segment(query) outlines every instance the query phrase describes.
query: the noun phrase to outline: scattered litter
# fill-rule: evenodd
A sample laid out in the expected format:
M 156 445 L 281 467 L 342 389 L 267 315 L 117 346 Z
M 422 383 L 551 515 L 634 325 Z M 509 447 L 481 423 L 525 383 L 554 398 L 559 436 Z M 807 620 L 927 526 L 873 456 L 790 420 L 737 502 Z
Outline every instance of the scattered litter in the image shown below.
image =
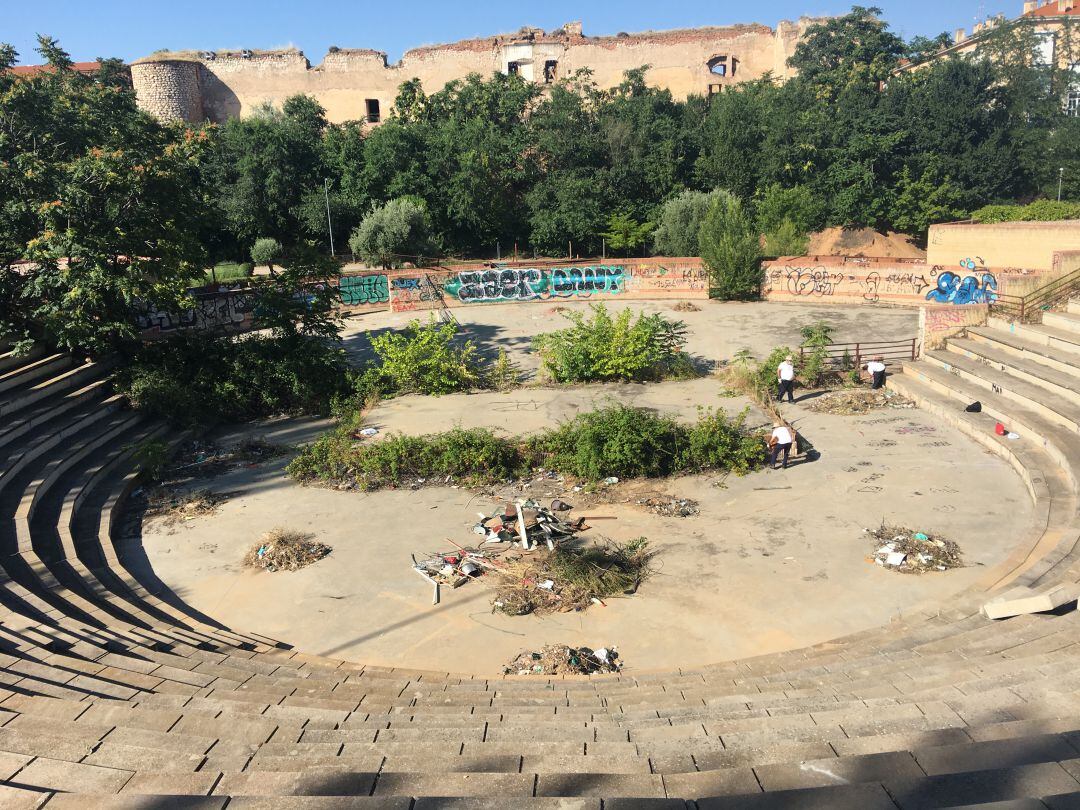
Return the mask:
M 223 446 L 211 441 L 196 440 L 185 444 L 178 455 L 174 466 L 169 468 L 167 475 L 171 477 L 211 477 L 235 468 L 251 467 L 282 455 L 289 451 L 288 447 L 268 442 L 260 438 L 247 438 L 229 446 Z
M 1010 432 L 1006 434 L 1006 437 L 1011 440 L 1015 440 L 1020 438 L 1019 434 L 1018 434 L 1014 432 Z
M 619 483 L 620 478 L 613 476 L 606 478 L 602 481 L 605 484 L 611 485 Z
M 379 431 L 375 428 L 371 427 L 367 427 L 362 429 L 358 431 L 356 435 L 360 437 L 371 437 L 377 435 Z
M 981 401 L 974 401 L 965 407 L 965 411 L 971 413 L 980 413 L 982 409 Z
M 903 573 L 920 573 L 937 570 L 941 571 L 962 567 L 962 554 L 958 544 L 932 533 L 911 531 L 902 527 L 888 526 L 883 523 L 877 530 L 863 529 L 875 545 L 874 560 L 878 565 Z
M 538 652 L 523 651 L 504 667 L 504 674 L 530 675 L 593 674 L 618 672 L 621 668 L 616 647 L 610 647 L 593 650 L 587 647 L 572 648 L 565 645 L 547 645 Z
M 808 403 L 806 407 L 812 411 L 837 415 L 854 415 L 865 414 L 880 408 L 893 408 L 912 409 L 915 403 L 888 389 L 850 389 L 825 394 Z
M 649 511 L 665 517 L 689 517 L 699 514 L 699 504 L 696 500 L 665 497 L 650 497 L 637 500 L 638 505 L 642 505 Z
M 640 584 L 652 573 L 651 561 L 655 553 L 649 548 L 646 538 L 642 537 L 625 544 L 607 540 L 597 544 L 581 547 L 558 545 L 551 552 L 540 548 L 536 554 L 502 558 L 503 566 L 493 574 L 498 584 L 492 610 L 512 615 L 540 614 L 583 610 L 595 604 L 603 605 L 605 597 L 635 593 Z
M 203 489 L 180 491 L 165 487 L 157 487 L 146 490 L 145 495 L 147 503 L 146 517 L 162 518 L 165 526 L 172 526 L 216 513 L 220 504 L 226 500 L 226 496 Z
M 693 303 L 688 301 L 683 301 L 674 305 L 672 309 L 678 312 L 696 312 L 701 311 L 702 308 Z
M 294 571 L 312 564 L 325 557 L 331 552 L 332 548 L 313 539 L 315 535 L 288 529 L 277 528 L 263 536 L 261 541 L 252 547 L 244 558 L 244 564 L 250 567 L 257 567 L 272 572 L 281 570 Z

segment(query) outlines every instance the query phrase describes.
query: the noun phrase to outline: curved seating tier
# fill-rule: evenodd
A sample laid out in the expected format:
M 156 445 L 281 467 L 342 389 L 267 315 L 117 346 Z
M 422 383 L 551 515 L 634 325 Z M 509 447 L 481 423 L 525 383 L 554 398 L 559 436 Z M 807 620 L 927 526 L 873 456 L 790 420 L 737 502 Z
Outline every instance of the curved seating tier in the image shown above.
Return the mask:
M 1037 525 L 1010 558 L 950 603 L 850 637 L 790 652 L 664 673 L 574 679 L 486 678 L 371 666 L 306 654 L 264 637 L 227 628 L 187 606 L 132 556 L 122 509 L 137 480 L 132 452 L 143 439 L 181 439 L 167 428 L 128 410 L 109 388 L 108 368 L 40 350 L 22 359 L 0 356 L 0 807 L 98 807 L 621 808 L 784 808 L 1079 807 L 1080 799 L 1080 613 L 1063 611 L 990 622 L 978 612 L 990 589 L 1075 585 L 1080 575 L 1080 305 L 1066 312 L 1030 328 L 993 323 L 952 341 L 892 378 L 891 385 L 1012 464 L 1030 489 Z M 1016 442 L 995 435 L 994 422 L 1003 421 L 1024 437 Z M 982 414 L 963 411 L 973 398 L 982 401 Z

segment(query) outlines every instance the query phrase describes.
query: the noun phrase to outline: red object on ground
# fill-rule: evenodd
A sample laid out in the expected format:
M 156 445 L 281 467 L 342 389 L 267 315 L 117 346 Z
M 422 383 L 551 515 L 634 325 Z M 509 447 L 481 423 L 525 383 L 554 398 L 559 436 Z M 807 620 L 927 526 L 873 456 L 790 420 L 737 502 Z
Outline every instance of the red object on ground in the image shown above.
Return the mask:
M 995 433 L 998 435 L 1006 435 L 1006 429 L 1002 423 L 998 422 L 995 426 Z

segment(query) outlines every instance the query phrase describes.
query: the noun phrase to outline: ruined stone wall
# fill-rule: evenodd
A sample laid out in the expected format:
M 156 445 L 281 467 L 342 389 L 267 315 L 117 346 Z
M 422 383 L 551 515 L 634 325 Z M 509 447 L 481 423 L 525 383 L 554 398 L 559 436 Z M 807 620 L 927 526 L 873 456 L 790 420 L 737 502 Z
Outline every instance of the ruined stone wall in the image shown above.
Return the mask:
M 928 263 L 947 267 L 969 259 L 992 267 L 1009 267 L 1048 271 L 1053 269 L 1055 253 L 1063 251 L 1080 251 L 1080 220 L 1049 222 L 1012 222 L 996 224 L 979 224 L 957 223 L 933 225 L 929 229 L 927 259 Z
M 196 123 L 204 120 L 200 82 L 200 64 L 194 61 L 175 60 L 138 63 L 131 65 L 132 82 L 137 94 L 139 106 L 164 122 L 181 121 Z
M 450 81 L 475 73 L 486 77 L 495 72 L 508 72 L 510 62 L 524 79 L 544 85 L 546 62 L 556 63 L 555 78 L 567 77 L 583 67 L 593 71 L 593 78 L 602 88 L 619 84 L 626 70 L 650 65 L 646 78 L 649 85 L 669 89 L 676 98 L 709 93 L 772 73 L 782 79 L 792 74 L 786 63 L 811 20 L 805 18 L 797 23 L 782 22 L 775 31 L 764 25 L 744 25 L 586 38 L 571 24 L 550 35 L 543 32 L 470 40 L 409 50 L 397 64 L 387 65 L 385 54 L 371 50 L 334 49 L 314 68 L 299 50 L 185 53 L 183 65 L 198 65 L 201 109 L 197 114 L 217 122 L 248 114 L 261 103 L 280 105 L 285 98 L 298 93 L 311 94 L 326 108 L 329 121 L 364 120 L 369 99 L 378 101 L 382 118 L 390 112 L 401 83 L 418 78 L 427 93 L 439 91 Z M 135 80 L 140 105 L 152 112 L 176 116 L 175 109 L 162 102 L 159 74 L 177 83 L 174 55 L 162 54 L 137 61 L 132 68 L 146 80 Z M 720 56 L 727 57 L 727 76 L 711 72 L 709 62 Z

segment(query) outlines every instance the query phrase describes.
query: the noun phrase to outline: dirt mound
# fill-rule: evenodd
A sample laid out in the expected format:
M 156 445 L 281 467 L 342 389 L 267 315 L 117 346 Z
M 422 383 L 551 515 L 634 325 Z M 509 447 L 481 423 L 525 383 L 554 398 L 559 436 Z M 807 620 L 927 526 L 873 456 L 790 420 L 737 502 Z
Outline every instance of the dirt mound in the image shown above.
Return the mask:
M 915 245 L 909 236 L 893 232 L 883 234 L 870 228 L 849 228 L 833 227 L 811 234 L 807 254 L 813 256 L 847 256 L 926 259 L 926 252 Z

